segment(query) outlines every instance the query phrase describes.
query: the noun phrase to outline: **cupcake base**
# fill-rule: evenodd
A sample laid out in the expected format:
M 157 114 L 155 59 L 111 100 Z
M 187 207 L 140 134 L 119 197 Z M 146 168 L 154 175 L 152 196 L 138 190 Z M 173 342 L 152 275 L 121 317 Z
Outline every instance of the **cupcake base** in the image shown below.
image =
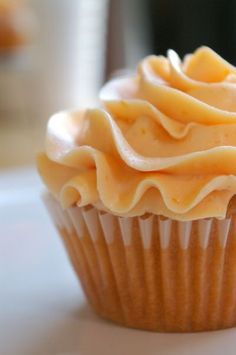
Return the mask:
M 127 327 L 164 332 L 184 332 L 214 330 L 236 326 L 236 220 L 233 214 L 228 218 L 220 220 L 214 218 L 196 221 L 180 222 L 151 215 L 141 217 L 123 218 L 99 211 L 92 207 L 72 207 L 66 210 L 62 210 L 58 202 L 48 194 L 44 199 L 47 207 L 62 238 L 72 264 L 78 276 L 86 296 L 96 313 L 105 318 Z

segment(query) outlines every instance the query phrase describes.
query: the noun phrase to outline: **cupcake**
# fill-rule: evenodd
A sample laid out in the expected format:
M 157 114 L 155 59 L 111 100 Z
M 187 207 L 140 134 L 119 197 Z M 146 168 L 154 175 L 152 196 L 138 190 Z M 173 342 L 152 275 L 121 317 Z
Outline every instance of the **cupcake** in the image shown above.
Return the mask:
M 44 199 L 50 214 L 62 238 L 69 257 L 89 302 L 98 315 L 125 326 L 161 332 L 185 332 L 221 329 L 236 325 L 236 228 L 235 207 L 236 181 L 236 69 L 207 47 L 201 47 L 181 61 L 175 51 L 169 50 L 167 56 L 149 56 L 141 61 L 134 76 L 115 79 L 105 85 L 100 92 L 101 106 L 83 111 L 61 112 L 51 117 L 48 123 L 45 152 L 38 155 L 37 163 L 39 172 L 47 188 Z

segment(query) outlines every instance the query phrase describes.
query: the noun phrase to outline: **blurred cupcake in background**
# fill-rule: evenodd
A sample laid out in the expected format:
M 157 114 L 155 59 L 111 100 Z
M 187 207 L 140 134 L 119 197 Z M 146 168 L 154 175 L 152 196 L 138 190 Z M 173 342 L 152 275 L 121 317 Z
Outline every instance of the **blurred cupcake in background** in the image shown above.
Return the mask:
M 32 38 L 33 29 L 35 25 L 35 20 L 33 14 L 27 5 L 26 1 L 22 0 L 0 0 L 0 52 L 5 53 L 12 53 L 29 44 Z

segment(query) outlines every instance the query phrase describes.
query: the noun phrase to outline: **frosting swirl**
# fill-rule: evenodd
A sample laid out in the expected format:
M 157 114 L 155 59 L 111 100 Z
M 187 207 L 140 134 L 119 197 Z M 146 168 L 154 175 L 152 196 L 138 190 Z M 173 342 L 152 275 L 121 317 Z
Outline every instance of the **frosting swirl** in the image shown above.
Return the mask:
M 104 86 L 100 93 L 101 107 L 79 112 L 62 112 L 53 116 L 48 123 L 46 143 L 46 152 L 38 155 L 38 165 L 39 171 L 47 187 L 61 202 L 64 208 L 74 204 L 81 206 L 91 204 L 99 208 L 121 216 L 135 216 L 147 213 L 152 213 L 180 220 L 196 219 L 210 217 L 225 217 L 230 199 L 236 194 L 236 69 L 207 47 L 201 47 L 182 61 L 174 51 L 169 50 L 167 57 L 159 56 L 149 56 L 140 63 L 135 76 L 115 79 Z

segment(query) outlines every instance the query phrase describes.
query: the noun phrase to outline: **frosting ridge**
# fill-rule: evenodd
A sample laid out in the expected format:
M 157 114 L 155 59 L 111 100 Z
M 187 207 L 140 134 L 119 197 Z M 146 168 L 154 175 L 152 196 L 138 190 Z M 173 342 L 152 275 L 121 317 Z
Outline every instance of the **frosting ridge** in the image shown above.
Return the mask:
M 116 79 L 105 85 L 100 92 L 101 107 L 79 112 L 62 112 L 55 115 L 50 119 L 48 124 L 45 153 L 38 155 L 38 165 L 39 171 L 48 188 L 59 199 L 65 208 L 73 204 L 84 206 L 89 204 L 121 216 L 133 216 L 152 213 L 180 220 L 214 217 L 222 218 L 226 215 L 229 202 L 236 192 L 236 69 L 207 47 L 202 47 L 182 61 L 174 51 L 170 50 L 167 56 L 149 56 L 140 63 L 135 76 Z

